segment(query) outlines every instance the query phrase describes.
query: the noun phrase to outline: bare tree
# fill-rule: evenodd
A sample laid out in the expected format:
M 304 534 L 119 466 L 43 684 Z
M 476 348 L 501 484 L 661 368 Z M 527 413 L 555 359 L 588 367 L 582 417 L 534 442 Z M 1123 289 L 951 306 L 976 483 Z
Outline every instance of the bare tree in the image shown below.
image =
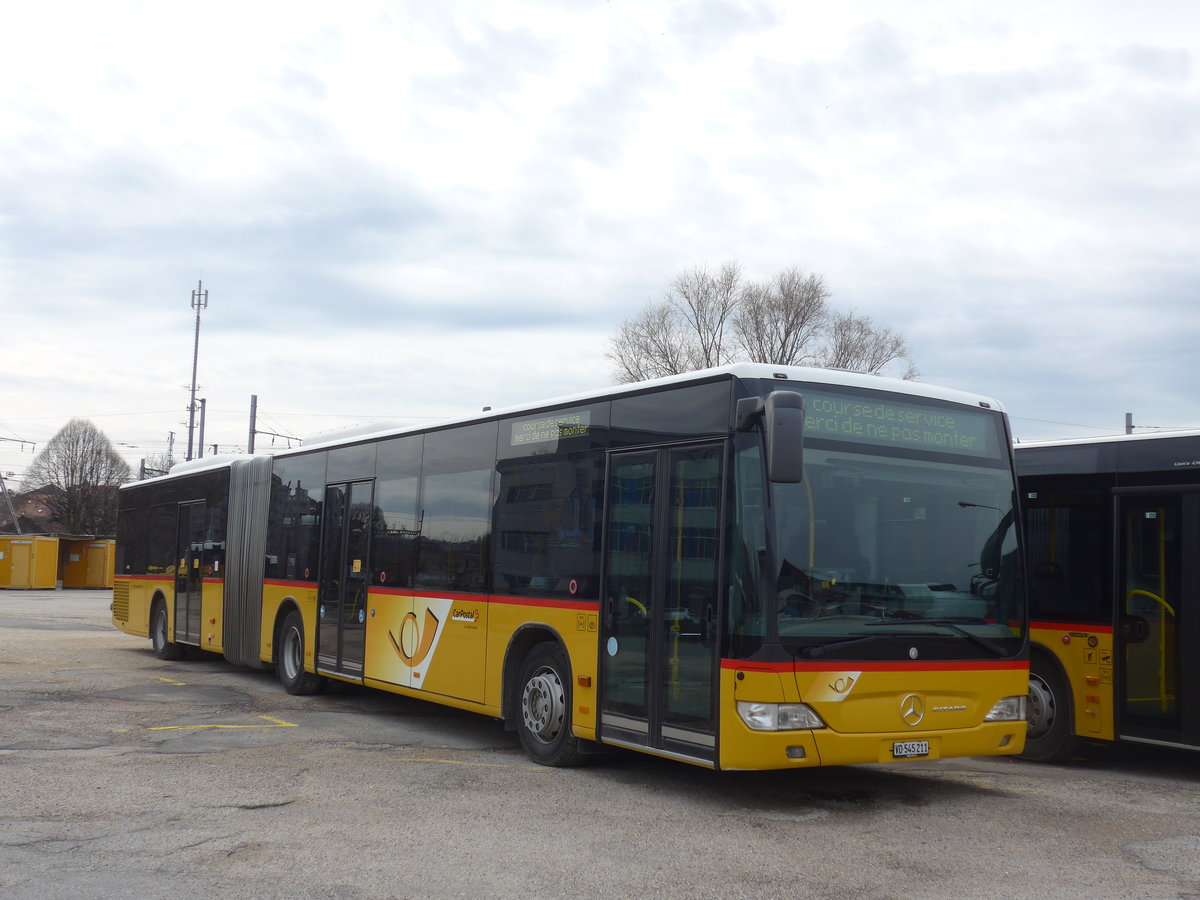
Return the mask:
M 733 261 L 723 264 L 715 274 L 703 266 L 696 266 L 676 277 L 664 300 L 676 310 L 692 339 L 688 350 L 691 357 L 689 370 L 718 366 L 731 361 L 726 342 L 726 328 L 737 308 L 743 287 L 743 277 L 740 265 Z
M 888 327 L 876 326 L 869 317 L 857 315 L 852 310 L 831 316 L 826 332 L 824 344 L 818 357 L 818 364 L 824 367 L 879 374 L 892 363 L 904 362 L 907 370 L 900 376 L 909 381 L 919 375 L 912 362 L 906 340 Z
M 71 534 L 111 534 L 115 532 L 118 486 L 130 478 L 130 468 L 117 452 L 107 437 L 88 419 L 71 419 L 34 459 L 25 476 L 25 490 L 41 490 L 53 522 Z
M 639 315 L 624 321 L 617 333 L 610 341 L 610 348 L 605 355 L 613 362 L 615 375 L 618 383 L 627 383 L 678 374 L 692 370 L 691 357 L 688 351 L 688 336 L 679 321 L 675 308 L 666 303 L 649 304 Z
M 813 365 L 819 362 L 813 348 L 829 317 L 829 293 L 821 276 L 803 272 L 794 266 L 779 273 L 767 282 L 759 283 L 751 282 L 745 286 L 733 323 L 736 340 L 746 359 L 785 365 Z
M 677 275 L 659 303 L 649 303 L 639 315 L 624 321 L 611 341 L 606 356 L 613 364 L 616 381 L 625 383 L 687 372 L 719 365 L 733 361 L 726 332 L 740 301 L 743 285 L 741 267 L 730 261 L 714 272 L 701 265 Z
M 918 377 L 905 339 L 890 328 L 875 325 L 869 317 L 833 310 L 824 278 L 792 266 L 762 283 L 746 279 L 737 262 L 726 262 L 716 273 L 700 265 L 677 275 L 659 303 L 649 303 L 640 315 L 624 321 L 611 341 L 606 357 L 613 363 L 615 380 L 624 383 L 677 374 L 740 360 L 788 365 L 811 365 L 877 374 L 899 362 L 908 366 L 900 376 L 907 379 Z

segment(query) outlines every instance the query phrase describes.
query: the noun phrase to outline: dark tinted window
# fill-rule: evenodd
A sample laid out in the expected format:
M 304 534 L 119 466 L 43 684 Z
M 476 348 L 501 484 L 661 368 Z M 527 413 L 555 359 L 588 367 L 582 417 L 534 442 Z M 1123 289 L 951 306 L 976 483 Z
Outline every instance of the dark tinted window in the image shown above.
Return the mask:
M 323 452 L 275 459 L 273 463 L 270 516 L 265 577 L 286 580 L 317 581 L 318 559 L 322 501 L 325 483 L 326 456 Z
M 147 574 L 163 574 L 175 572 L 177 563 L 176 556 L 177 529 L 176 502 L 151 506 L 149 517 L 138 526 L 138 537 L 142 539 L 143 527 L 148 554 L 146 570 Z
M 414 586 L 441 590 L 478 592 L 486 589 L 486 554 L 492 502 L 492 476 L 494 471 L 497 424 L 493 422 L 430 433 L 426 436 L 423 458 L 421 492 L 421 538 Z
M 1112 499 L 1109 485 L 1095 478 L 1087 479 L 1056 479 L 1053 484 L 1035 479 L 1022 479 L 1021 486 L 1030 595 L 1031 618 L 1036 621 L 1107 620 L 1111 618 L 1111 578 L 1112 556 L 1110 519 Z
M 375 492 L 375 530 L 372 540 L 372 551 L 377 582 L 387 587 L 411 587 L 415 550 L 420 531 L 418 504 L 423 436 L 415 436 L 390 439 L 378 445 L 377 477 Z
M 495 592 L 500 593 L 547 595 L 580 600 L 595 600 L 598 596 L 598 560 L 603 482 L 603 458 L 599 453 L 505 461 L 498 464 L 499 480 L 495 510 Z
M 601 449 L 607 446 L 610 408 L 608 402 L 578 406 L 549 412 L 528 414 L 501 421 L 499 427 L 497 454 L 498 459 L 570 453 L 592 449 Z
M 144 490 L 128 489 L 119 493 L 119 504 L 114 565 L 114 572 L 119 575 L 146 575 L 147 558 L 147 496 Z
M 377 442 L 346 447 L 335 448 L 328 451 L 328 465 L 326 477 L 326 483 L 371 479 L 375 474 L 376 464 Z
M 723 380 L 713 383 L 666 389 L 652 393 L 612 400 L 612 442 L 626 446 L 653 442 L 674 437 L 724 433 L 730 429 L 730 380 Z

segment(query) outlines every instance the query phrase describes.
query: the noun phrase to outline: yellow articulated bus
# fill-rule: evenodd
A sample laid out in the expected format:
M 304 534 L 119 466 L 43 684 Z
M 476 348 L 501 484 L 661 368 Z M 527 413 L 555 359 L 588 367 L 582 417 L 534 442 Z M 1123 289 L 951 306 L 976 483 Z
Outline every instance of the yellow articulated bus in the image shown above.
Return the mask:
M 209 459 L 176 466 L 170 474 L 121 488 L 113 623 L 128 633 L 149 637 L 158 656 L 178 659 L 189 647 L 220 654 L 240 665 L 275 668 L 287 692 L 312 694 L 333 678 L 497 717 L 516 730 L 530 758 L 550 766 L 574 765 L 605 746 L 628 748 L 719 770 L 774 769 L 1021 752 L 1024 745 L 1028 669 L 1024 589 L 1014 511 L 1015 483 L 1006 415 L 994 401 L 930 386 L 842 372 L 740 364 L 425 427 L 345 435 L 269 456 Z
M 1052 762 L 1070 757 L 1081 741 L 1127 741 L 1200 749 L 1200 633 L 1200 461 L 1200 431 L 1018 444 L 1016 457 L 1024 519 L 1031 608 L 1031 675 L 1027 758 Z

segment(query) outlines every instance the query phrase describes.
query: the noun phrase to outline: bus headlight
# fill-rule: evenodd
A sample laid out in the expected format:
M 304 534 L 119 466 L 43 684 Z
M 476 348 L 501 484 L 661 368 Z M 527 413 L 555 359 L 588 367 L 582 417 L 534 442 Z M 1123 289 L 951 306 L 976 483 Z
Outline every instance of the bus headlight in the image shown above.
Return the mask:
M 813 709 L 804 703 L 764 703 L 737 701 L 737 712 L 748 727 L 755 730 L 770 731 L 802 730 L 827 727 Z
M 984 721 L 990 722 L 1009 721 L 1019 721 L 1025 719 L 1025 711 L 1026 695 L 1003 698 L 995 704 L 989 713 L 984 717 Z

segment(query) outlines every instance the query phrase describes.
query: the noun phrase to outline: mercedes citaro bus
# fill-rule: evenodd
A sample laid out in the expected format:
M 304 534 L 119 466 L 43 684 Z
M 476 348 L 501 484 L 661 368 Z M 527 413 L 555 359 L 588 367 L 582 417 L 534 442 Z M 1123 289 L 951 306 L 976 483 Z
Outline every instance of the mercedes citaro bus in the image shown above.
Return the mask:
M 1028 658 L 1010 437 L 1005 414 L 995 401 L 932 386 L 844 372 L 757 365 L 736 365 L 498 411 L 431 426 L 340 435 L 276 454 L 194 461 L 121 489 L 114 622 L 169 660 L 199 649 L 254 668 L 274 666 L 287 692 L 307 695 L 332 678 L 493 716 L 515 730 L 530 758 L 549 766 L 575 764 L 604 747 L 628 748 L 720 770 L 769 769 L 1014 753 L 1024 748 Z

